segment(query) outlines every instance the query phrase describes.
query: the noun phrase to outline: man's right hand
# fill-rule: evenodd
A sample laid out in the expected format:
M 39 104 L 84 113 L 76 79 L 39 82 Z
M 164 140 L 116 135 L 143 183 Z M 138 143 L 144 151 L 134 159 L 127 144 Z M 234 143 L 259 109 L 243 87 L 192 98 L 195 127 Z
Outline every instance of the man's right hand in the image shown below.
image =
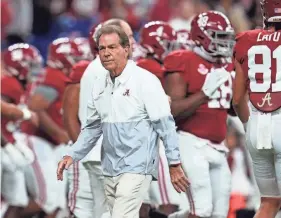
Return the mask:
M 218 88 L 230 78 L 230 73 L 225 70 L 226 69 L 222 67 L 222 68 L 215 69 L 213 70 L 209 73 L 206 76 L 204 84 L 202 88 L 202 90 L 206 96 L 211 97 Z
M 64 156 L 62 160 L 59 162 L 57 170 L 57 179 L 63 181 L 63 173 L 65 169 L 67 170 L 71 165 L 72 163 L 73 165 L 73 161 L 72 157 L 68 156 Z

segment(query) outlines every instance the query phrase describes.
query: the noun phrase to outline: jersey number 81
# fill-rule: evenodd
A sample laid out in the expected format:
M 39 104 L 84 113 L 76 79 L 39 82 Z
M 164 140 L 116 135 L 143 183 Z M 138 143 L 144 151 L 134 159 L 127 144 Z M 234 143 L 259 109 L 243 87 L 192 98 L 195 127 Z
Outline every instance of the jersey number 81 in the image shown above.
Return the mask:
M 251 47 L 248 51 L 248 74 L 250 81 L 250 90 L 253 92 L 257 92 L 264 93 L 269 91 L 274 92 L 281 92 L 281 44 L 272 52 L 268 46 L 264 45 L 257 45 Z M 255 58 L 256 60 L 256 55 L 261 55 L 262 63 L 256 63 Z M 261 74 L 262 80 L 258 82 L 256 78 L 257 74 Z M 276 60 L 276 71 L 272 69 L 273 65 L 273 60 Z M 275 78 L 275 82 L 272 81 L 272 74 L 276 72 Z

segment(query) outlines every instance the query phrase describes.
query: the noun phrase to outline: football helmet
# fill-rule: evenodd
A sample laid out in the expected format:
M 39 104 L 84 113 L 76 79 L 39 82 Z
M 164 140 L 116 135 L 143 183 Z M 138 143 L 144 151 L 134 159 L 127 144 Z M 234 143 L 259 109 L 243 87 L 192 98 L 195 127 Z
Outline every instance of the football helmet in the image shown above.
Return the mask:
M 267 24 L 270 22 L 274 23 L 279 22 L 281 22 L 281 1 L 279 0 L 262 0 L 260 1 L 262 13 L 265 27 L 267 27 Z
M 90 47 L 93 57 L 97 57 L 96 56 L 98 53 L 98 47 L 96 41 L 96 34 L 99 28 L 100 29 L 102 25 L 103 24 L 98 24 L 97 26 L 95 25 L 91 28 L 88 39 L 89 41 Z
M 146 56 L 147 51 L 140 45 L 136 43 L 133 44 L 133 49 L 132 58 L 135 62 L 136 61 L 142 58 L 145 58 Z
M 146 24 L 145 24 L 141 30 L 140 35 L 140 40 L 139 44 L 145 49 L 147 54 L 151 54 L 156 59 L 160 61 L 162 61 L 166 56 L 169 52 L 179 48 L 179 44 L 177 41 L 177 36 L 176 32 L 168 23 L 161 21 L 153 21 Z
M 89 61 L 93 60 L 93 56 L 90 48 L 89 40 L 86 38 L 82 37 L 78 37 L 74 39 L 73 39 L 76 44 L 77 44 L 79 49 L 82 53 L 82 57 L 80 57 L 84 60 L 88 60 Z
M 232 56 L 232 53 L 235 42 L 235 35 L 234 30 L 229 20 L 223 13 L 216 11 L 209 11 L 207 12 L 201 13 L 194 18 L 191 23 L 191 38 L 195 43 L 198 46 L 206 53 L 211 56 L 219 57 L 219 56 L 223 57 L 227 57 Z
M 33 46 L 26 43 L 17 43 L 15 44 L 10 46 L 3 52 L 2 57 L 5 69 L 7 70 L 7 73 L 15 77 L 21 81 L 27 81 L 34 75 L 32 74 L 37 75 L 42 71 L 43 67 L 43 59 L 38 49 Z
M 53 41 L 49 46 L 47 61 L 47 65 L 52 68 L 60 70 L 64 72 L 69 73 L 73 65 L 84 58 L 84 50 L 79 47 L 81 42 L 81 40 L 77 40 L 68 38 L 69 37 L 65 37 L 63 38 L 59 38 Z

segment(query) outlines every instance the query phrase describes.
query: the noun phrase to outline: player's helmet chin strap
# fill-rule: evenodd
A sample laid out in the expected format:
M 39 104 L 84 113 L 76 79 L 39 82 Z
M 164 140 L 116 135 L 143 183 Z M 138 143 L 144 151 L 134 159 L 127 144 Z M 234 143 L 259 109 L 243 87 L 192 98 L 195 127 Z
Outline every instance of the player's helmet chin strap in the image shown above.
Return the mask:
M 211 62 L 216 62 L 220 59 L 219 58 L 209 55 L 207 51 L 201 46 L 195 46 L 193 49 L 193 51 L 201 57 Z
M 192 49 L 195 53 L 204 59 L 213 63 L 217 63 L 219 62 L 223 64 L 226 64 L 231 63 L 232 59 L 231 57 L 216 57 L 209 55 L 207 51 L 201 46 L 194 46 Z

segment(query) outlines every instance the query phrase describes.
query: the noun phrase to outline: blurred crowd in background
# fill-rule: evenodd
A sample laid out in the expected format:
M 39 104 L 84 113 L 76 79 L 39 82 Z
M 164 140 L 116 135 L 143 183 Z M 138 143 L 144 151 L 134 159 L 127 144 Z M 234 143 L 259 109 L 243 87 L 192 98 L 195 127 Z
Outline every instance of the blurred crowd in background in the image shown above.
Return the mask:
M 80 36 L 87 37 L 90 28 L 93 24 L 97 24 L 112 17 L 121 18 L 129 22 L 134 32 L 136 40 L 138 39 L 138 33 L 141 26 L 148 21 L 157 20 L 168 21 L 176 30 L 183 29 L 190 30 L 190 22 L 195 14 L 209 10 L 218 10 L 226 14 L 232 22 L 237 32 L 240 32 L 258 27 L 262 23 L 260 13 L 260 9 L 258 0 L 1 0 L 1 17 L 2 49 L 17 42 L 26 42 L 34 45 L 38 48 L 45 58 L 46 56 L 48 44 L 56 38 L 64 36 L 71 36 L 75 37 Z

